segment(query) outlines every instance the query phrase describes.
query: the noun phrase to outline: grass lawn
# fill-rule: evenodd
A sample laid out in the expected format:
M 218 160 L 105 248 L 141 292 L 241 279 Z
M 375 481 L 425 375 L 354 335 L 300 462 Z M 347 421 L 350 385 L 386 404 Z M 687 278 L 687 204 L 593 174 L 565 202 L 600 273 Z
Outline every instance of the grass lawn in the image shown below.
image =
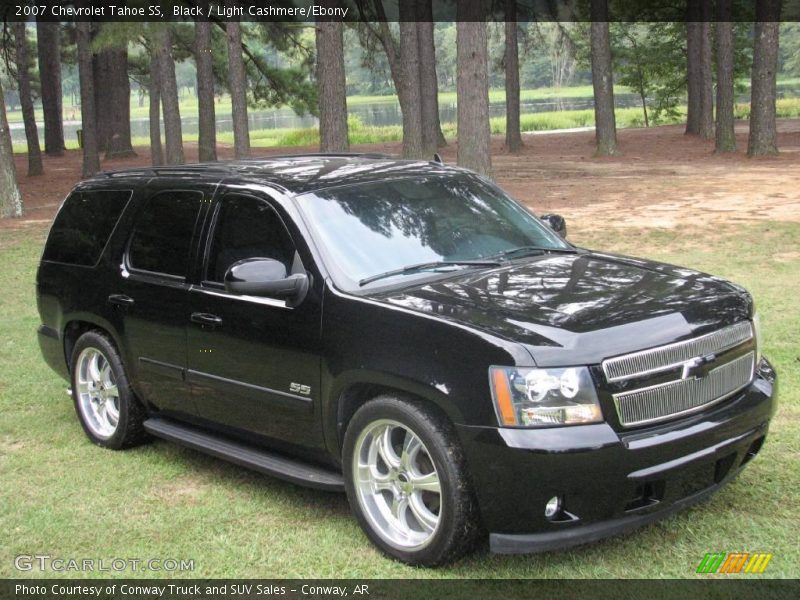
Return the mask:
M 0 526 L 5 540 L 0 547 L 0 577 L 26 576 L 13 570 L 13 557 L 19 554 L 45 554 L 55 557 L 113 557 L 194 559 L 194 577 L 469 577 L 480 578 L 535 577 L 558 578 L 695 577 L 695 568 L 706 552 L 770 552 L 775 555 L 763 577 L 798 577 L 800 554 L 797 537 L 800 526 L 800 312 L 800 261 L 797 257 L 800 223 L 763 223 L 693 230 L 589 230 L 575 227 L 575 243 L 678 263 L 733 279 L 753 291 L 762 316 L 767 354 L 781 374 L 781 405 L 763 451 L 737 480 L 702 505 L 631 534 L 572 550 L 541 555 L 504 557 L 490 555 L 485 547 L 448 569 L 428 570 L 410 568 L 383 557 L 367 541 L 350 514 L 344 496 L 302 489 L 161 441 L 126 452 L 111 452 L 88 443 L 78 423 L 63 382 L 47 368 L 39 354 L 34 332 L 38 324 L 33 280 L 46 229 L 0 230 L 0 288 L 2 292 L 0 334 Z

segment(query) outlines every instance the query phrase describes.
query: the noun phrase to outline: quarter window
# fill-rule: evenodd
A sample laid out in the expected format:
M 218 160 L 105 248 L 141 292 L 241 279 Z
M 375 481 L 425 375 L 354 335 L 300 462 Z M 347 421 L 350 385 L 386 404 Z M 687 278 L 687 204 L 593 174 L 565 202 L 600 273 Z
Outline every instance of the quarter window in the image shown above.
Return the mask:
M 201 192 L 177 191 L 161 192 L 150 198 L 137 219 L 129 246 L 128 261 L 132 268 L 154 272 L 185 277 L 188 265 L 192 239 L 197 217 L 203 196 Z
M 104 190 L 102 191 L 75 191 L 67 198 L 53 223 L 43 255 L 44 260 L 80 265 L 91 266 L 96 264 L 120 216 L 131 196 L 131 190 Z
M 273 208 L 263 200 L 248 196 L 236 195 L 227 195 L 222 201 L 215 229 L 208 263 L 207 280 L 222 283 L 229 267 L 237 261 L 249 258 L 270 258 L 282 262 L 289 272 L 294 254 L 294 246 L 281 220 Z

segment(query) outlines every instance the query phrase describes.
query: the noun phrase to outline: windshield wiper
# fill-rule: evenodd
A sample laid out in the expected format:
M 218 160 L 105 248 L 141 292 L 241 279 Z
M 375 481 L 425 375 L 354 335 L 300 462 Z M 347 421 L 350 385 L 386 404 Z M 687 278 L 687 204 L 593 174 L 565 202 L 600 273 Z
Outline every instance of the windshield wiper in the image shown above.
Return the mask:
M 522 247 L 513 248 L 488 257 L 489 258 L 508 258 L 529 255 L 549 253 L 553 253 L 572 254 L 577 252 L 577 250 L 573 248 L 550 248 L 535 246 L 520 246 Z
M 359 288 L 367 284 L 377 280 L 394 276 L 418 272 L 448 266 L 485 266 L 489 267 L 496 266 L 500 266 L 501 263 L 496 260 L 487 259 L 489 260 L 450 260 L 436 261 L 414 264 L 381 273 L 362 279 L 358 282 Z

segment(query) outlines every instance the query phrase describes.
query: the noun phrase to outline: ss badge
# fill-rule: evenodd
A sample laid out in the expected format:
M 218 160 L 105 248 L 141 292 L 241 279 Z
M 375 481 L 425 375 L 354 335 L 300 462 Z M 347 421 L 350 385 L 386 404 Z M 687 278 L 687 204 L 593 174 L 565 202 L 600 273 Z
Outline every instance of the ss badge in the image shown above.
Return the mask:
M 290 382 L 290 392 L 299 394 L 304 395 L 310 395 L 311 388 L 307 385 L 303 385 L 295 382 Z

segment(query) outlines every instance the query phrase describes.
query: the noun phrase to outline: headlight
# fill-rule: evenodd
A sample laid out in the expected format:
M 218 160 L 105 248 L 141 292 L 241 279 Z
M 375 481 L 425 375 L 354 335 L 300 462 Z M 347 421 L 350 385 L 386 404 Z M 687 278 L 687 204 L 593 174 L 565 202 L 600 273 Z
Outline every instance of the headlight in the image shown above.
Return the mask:
M 756 312 L 754 312 L 752 321 L 754 330 L 756 347 L 756 368 L 760 364 L 762 357 L 762 344 L 763 340 L 761 330 L 760 315 Z
M 592 379 L 586 367 L 551 368 L 544 369 L 491 367 L 490 378 L 493 399 L 500 425 L 507 427 L 541 427 L 601 422 L 603 418 Z

